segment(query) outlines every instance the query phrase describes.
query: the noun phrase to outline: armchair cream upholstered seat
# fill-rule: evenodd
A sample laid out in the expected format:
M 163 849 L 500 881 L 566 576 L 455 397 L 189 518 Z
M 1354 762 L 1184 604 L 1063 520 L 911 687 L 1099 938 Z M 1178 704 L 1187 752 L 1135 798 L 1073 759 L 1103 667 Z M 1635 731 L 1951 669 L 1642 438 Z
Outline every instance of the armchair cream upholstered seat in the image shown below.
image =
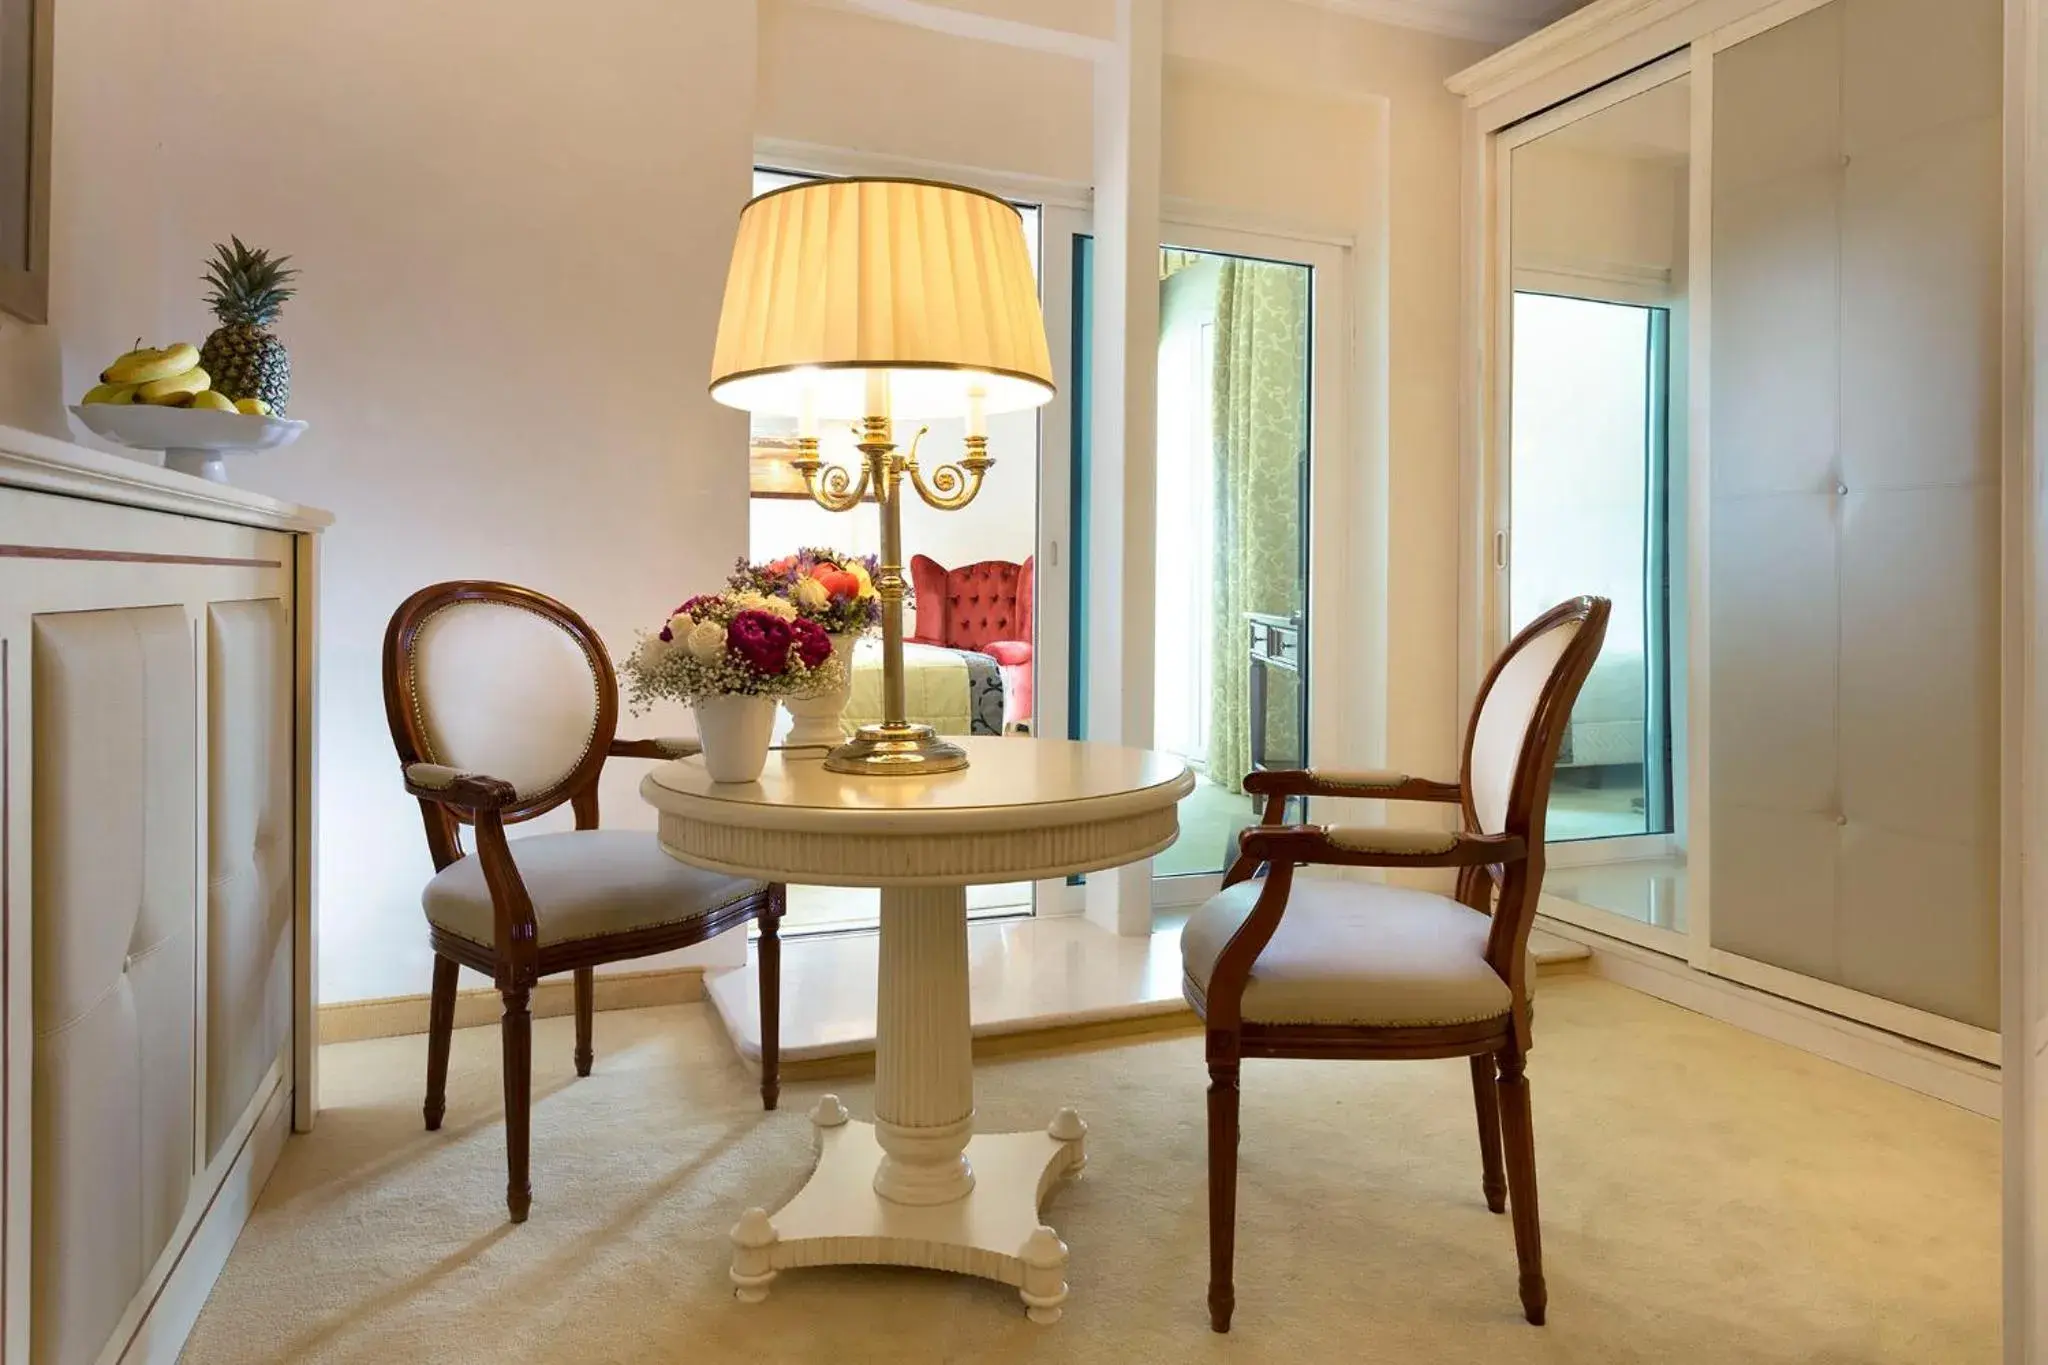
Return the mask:
M 694 741 L 617 739 L 617 678 L 601 641 L 574 611 L 538 593 L 499 582 L 457 581 L 428 586 L 399 606 L 385 635 L 384 683 L 387 714 L 407 790 L 419 803 L 436 872 L 422 896 L 434 962 L 424 1117 L 428 1130 L 441 1127 L 459 968 L 488 974 L 503 998 L 502 1038 L 508 1158 L 507 1202 L 513 1222 L 525 1221 L 532 1200 L 528 1172 L 532 989 L 543 976 L 573 972 L 578 1075 L 591 1071 L 595 966 L 694 945 L 752 921 L 759 923 L 763 1106 L 774 1109 L 778 1093 L 779 936 L 783 887 L 692 869 L 664 854 L 651 831 L 599 829 L 598 782 L 608 757 L 667 759 L 695 751 Z M 509 840 L 505 827 L 567 804 L 573 809 L 575 830 Z M 463 828 L 473 830 L 475 851 L 464 854 Z
M 1492 918 L 1443 895 L 1381 884 L 1300 880 L 1294 884 L 1285 916 L 1253 965 L 1242 995 L 1241 1018 L 1250 1023 L 1413 1027 L 1458 1024 L 1505 1017 L 1512 1007 L 1512 991 L 1485 959 Z M 1223 948 L 1250 917 L 1267 884 L 1262 877 L 1238 883 L 1207 902 L 1189 918 L 1182 935 L 1185 984 L 1190 994 L 1203 995 Z
M 767 890 L 764 883 L 692 868 L 665 854 L 647 831 L 598 829 L 532 836 L 509 840 L 510 852 L 534 907 L 538 946 L 545 947 L 580 939 L 593 940 L 675 925 L 757 899 Z M 480 861 L 466 857 L 437 873 L 423 893 L 423 906 L 430 925 L 487 948 L 494 944 L 495 910 Z
M 1512 1210 L 1525 1317 L 1541 1325 L 1546 1309 L 1526 1060 L 1531 1040 L 1529 936 L 1542 881 L 1545 813 L 1553 768 L 1574 700 L 1599 651 L 1611 606 L 1602 598 L 1578 598 L 1542 615 L 1512 640 L 1481 685 L 1468 727 L 1458 783 L 1435 782 L 1390 772 L 1259 771 L 1246 776 L 1245 790 L 1267 798 L 1261 825 L 1245 832 L 1220 892 L 1192 914 L 1182 933 L 1184 993 L 1204 1021 L 1209 1075 L 1210 1316 L 1214 1331 L 1228 1331 L 1235 1300 L 1233 1269 L 1241 1058 L 1252 1057 L 1403 1059 L 1469 1057 L 1480 1136 L 1483 1194 L 1493 1212 Z M 1284 824 L 1290 799 L 1347 797 L 1457 805 L 1462 816 L 1456 829 L 1420 830 Z M 1358 881 L 1295 878 L 1297 867 L 1316 864 L 1360 867 L 1457 869 L 1456 896 Z

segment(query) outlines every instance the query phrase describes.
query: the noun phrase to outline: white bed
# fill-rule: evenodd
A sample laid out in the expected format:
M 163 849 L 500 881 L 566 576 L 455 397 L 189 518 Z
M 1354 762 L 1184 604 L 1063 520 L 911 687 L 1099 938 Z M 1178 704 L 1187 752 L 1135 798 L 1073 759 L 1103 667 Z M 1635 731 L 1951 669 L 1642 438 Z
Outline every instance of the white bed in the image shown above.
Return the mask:
M 1561 768 L 1586 768 L 1643 763 L 1646 708 L 1645 661 L 1640 653 L 1603 654 L 1591 671 L 1574 708 L 1557 764 Z
M 984 654 L 908 642 L 904 644 L 906 720 L 927 724 L 943 735 L 1001 734 L 1004 710 L 1001 671 L 993 659 Z M 855 651 L 851 696 L 842 718 L 849 735 L 857 725 L 882 720 L 882 667 L 880 639 L 869 637 L 859 642 Z

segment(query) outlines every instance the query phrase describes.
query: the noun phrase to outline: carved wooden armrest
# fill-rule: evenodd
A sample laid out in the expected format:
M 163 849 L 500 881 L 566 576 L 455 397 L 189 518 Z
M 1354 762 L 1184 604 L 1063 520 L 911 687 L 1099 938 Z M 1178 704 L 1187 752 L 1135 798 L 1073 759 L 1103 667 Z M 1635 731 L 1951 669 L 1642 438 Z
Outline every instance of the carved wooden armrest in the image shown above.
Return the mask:
M 407 792 L 417 798 L 474 811 L 497 811 L 514 804 L 517 798 L 516 790 L 510 783 L 488 776 L 432 763 L 415 763 L 405 766 L 404 775 Z
M 502 989 L 517 986 L 530 987 L 536 978 L 538 953 L 535 911 L 513 858 L 504 829 L 502 810 L 517 803 L 517 790 L 507 781 L 438 764 L 414 763 L 405 767 L 406 791 L 419 799 L 457 808 L 470 814 L 475 829 L 476 856 L 493 905 L 496 984 Z
M 1472 867 L 1497 865 L 1521 860 L 1525 855 L 1524 841 L 1518 836 L 1469 834 L 1452 831 L 1374 826 L 1293 826 L 1256 826 L 1243 832 L 1240 858 L 1270 865 L 1285 863 L 1388 867 Z
M 700 741 L 690 737 L 657 737 L 643 740 L 612 739 L 607 752 L 609 757 L 637 758 L 661 760 L 675 759 L 699 754 L 703 750 Z
M 1462 799 L 1459 784 L 1438 782 L 1390 770 L 1301 770 L 1259 770 L 1246 775 L 1242 786 L 1247 793 L 1284 797 L 1315 796 L 1454 803 Z

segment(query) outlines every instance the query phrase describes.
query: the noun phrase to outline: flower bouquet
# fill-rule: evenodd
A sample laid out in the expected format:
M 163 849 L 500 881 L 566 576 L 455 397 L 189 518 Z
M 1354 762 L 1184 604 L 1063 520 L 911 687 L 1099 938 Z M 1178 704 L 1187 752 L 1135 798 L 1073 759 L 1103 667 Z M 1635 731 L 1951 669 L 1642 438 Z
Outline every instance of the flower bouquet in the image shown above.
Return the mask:
M 757 779 L 765 763 L 777 700 L 839 687 L 844 670 L 834 656 L 832 639 L 818 622 L 801 618 L 789 601 L 747 590 L 695 596 L 681 605 L 657 634 L 645 637 L 623 666 L 629 704 L 637 715 L 659 700 L 685 701 L 694 707 L 706 765 L 715 782 L 745 782 Z
M 789 747 L 830 750 L 846 738 L 840 719 L 850 696 L 854 647 L 860 635 L 880 623 L 881 605 L 873 580 L 877 562 L 874 556 L 856 556 L 807 546 L 784 558 L 757 564 L 738 561 L 728 584 L 736 592 L 758 594 L 790 604 L 800 621 L 815 623 L 829 634 L 839 671 L 836 682 L 801 695 L 783 697 L 783 704 L 793 719 L 786 742 Z
M 824 548 L 806 547 L 789 556 L 759 564 L 739 560 L 727 584 L 733 591 L 754 593 L 790 602 L 801 618 L 816 622 L 832 635 L 861 633 L 878 625 L 882 607 L 872 578 L 877 569 L 877 557 L 848 555 Z

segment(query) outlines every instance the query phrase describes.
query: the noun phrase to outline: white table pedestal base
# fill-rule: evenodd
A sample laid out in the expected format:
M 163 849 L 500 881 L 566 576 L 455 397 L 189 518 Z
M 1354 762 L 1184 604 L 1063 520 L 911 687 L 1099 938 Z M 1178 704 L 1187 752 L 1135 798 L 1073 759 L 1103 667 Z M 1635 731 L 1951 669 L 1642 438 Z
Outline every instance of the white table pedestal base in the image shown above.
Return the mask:
M 875 1193 L 875 1176 L 884 1156 L 873 1124 L 848 1121 L 836 1096 L 825 1096 L 813 1111 L 820 1147 L 816 1169 L 800 1192 L 771 1218 L 762 1208 L 748 1209 L 730 1235 L 735 1247 L 730 1276 L 741 1301 L 761 1302 L 779 1271 L 795 1267 L 843 1264 L 883 1264 L 920 1267 L 979 1276 L 1016 1286 L 1033 1322 L 1056 1323 L 1068 1293 L 1064 1275 L 1069 1249 L 1040 1218 L 1040 1207 L 1056 1185 L 1085 1165 L 1085 1126 L 1072 1109 L 1062 1109 L 1045 1132 L 974 1135 L 964 1152 L 974 1180 L 968 1193 L 944 1203 L 904 1204 Z

